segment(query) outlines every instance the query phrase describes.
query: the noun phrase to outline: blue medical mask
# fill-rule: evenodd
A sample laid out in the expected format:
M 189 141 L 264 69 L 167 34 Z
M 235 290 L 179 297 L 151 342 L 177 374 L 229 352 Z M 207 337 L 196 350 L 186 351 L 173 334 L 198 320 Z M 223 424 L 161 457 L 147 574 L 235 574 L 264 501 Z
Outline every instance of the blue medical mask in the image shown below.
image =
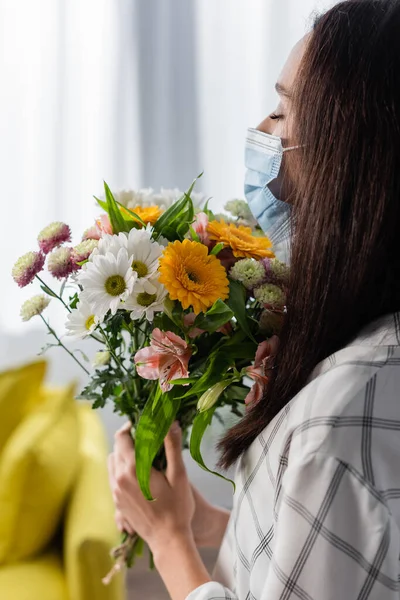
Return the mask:
M 300 147 L 298 146 L 283 148 L 281 138 L 253 129 L 249 129 L 246 140 L 245 151 L 245 163 L 246 169 L 244 190 L 246 199 L 253 215 L 266 235 L 270 238 L 274 245 L 274 251 L 278 258 L 288 264 L 290 259 L 291 205 L 277 198 L 269 188 L 269 184 L 278 177 L 281 167 L 284 152 Z

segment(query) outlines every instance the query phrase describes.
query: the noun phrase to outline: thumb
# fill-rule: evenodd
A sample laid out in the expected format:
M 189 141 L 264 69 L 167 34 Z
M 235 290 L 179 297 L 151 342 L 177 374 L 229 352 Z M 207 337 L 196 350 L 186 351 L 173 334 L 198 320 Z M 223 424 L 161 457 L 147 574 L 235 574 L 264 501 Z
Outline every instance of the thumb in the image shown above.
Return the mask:
M 172 425 L 164 441 L 165 450 L 167 462 L 166 477 L 170 484 L 174 485 L 179 477 L 181 477 L 185 472 L 185 467 L 182 455 L 182 431 L 177 420 Z

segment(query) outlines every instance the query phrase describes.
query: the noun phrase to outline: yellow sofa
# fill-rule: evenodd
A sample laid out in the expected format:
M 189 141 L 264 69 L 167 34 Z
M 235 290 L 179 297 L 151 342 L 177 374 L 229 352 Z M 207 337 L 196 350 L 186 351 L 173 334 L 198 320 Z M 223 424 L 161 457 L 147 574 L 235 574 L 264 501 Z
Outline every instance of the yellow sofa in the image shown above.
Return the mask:
M 106 460 L 108 450 L 102 426 L 98 416 L 89 406 L 74 401 L 71 389 L 48 389 L 43 384 L 45 365 L 39 362 L 0 374 L 0 600 L 124 600 L 123 578 L 119 574 L 108 587 L 104 586 L 101 581 L 113 565 L 108 552 L 119 541 L 114 521 L 114 509 L 108 483 Z

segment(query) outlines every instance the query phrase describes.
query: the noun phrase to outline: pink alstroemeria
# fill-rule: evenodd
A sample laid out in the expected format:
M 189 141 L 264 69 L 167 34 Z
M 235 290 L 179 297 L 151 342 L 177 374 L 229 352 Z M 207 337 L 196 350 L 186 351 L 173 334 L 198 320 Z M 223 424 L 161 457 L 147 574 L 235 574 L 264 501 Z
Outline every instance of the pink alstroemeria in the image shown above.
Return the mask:
M 193 339 L 206 332 L 205 331 L 205 330 L 195 327 L 192 328 L 193 325 L 197 315 L 194 313 L 187 313 L 189 314 L 185 314 L 183 319 L 183 323 L 186 328 L 190 328 L 192 329 L 188 332 L 189 338 Z
M 175 379 L 187 378 L 189 376 L 188 365 L 192 352 L 191 348 L 182 338 L 171 332 L 162 332 L 159 328 L 155 328 L 152 333 L 152 339 L 149 347 L 144 348 L 138 351 L 135 355 L 134 360 L 138 374 L 145 379 L 154 380 L 159 379 L 161 389 L 164 392 L 171 390 L 173 386 L 169 382 Z
M 273 336 L 270 340 L 259 343 L 257 350 L 254 365 L 247 368 L 247 375 L 255 381 L 250 391 L 245 399 L 245 404 L 248 405 L 251 403 L 258 403 L 261 399 L 268 381 L 267 371 L 271 368 L 278 349 L 279 339 L 277 336 Z
M 201 212 L 195 215 L 195 219 L 192 225 L 193 228 L 199 237 L 200 241 L 205 245 L 210 247 L 211 243 L 207 229 L 209 223 L 209 219 L 206 213 Z
M 82 241 L 93 240 L 100 240 L 102 236 L 102 232 L 97 225 L 98 224 L 95 224 L 85 231 L 82 237 Z
M 100 230 L 103 234 L 108 234 L 112 235 L 114 233 L 112 227 L 109 216 L 107 214 L 103 214 L 96 220 L 96 224 Z
M 112 235 L 113 231 L 109 217 L 107 214 L 103 214 L 96 220 L 95 224 L 85 231 L 82 237 L 82 241 L 91 240 L 100 240 L 104 234 L 108 234 Z

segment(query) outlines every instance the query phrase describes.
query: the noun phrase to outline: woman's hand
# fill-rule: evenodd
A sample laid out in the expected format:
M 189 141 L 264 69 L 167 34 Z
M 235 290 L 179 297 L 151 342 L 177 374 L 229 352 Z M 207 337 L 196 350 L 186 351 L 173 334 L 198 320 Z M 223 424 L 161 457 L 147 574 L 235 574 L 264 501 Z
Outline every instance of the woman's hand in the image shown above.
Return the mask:
M 109 472 L 113 496 L 117 511 L 118 525 L 130 532 L 135 532 L 146 541 L 152 550 L 168 544 L 172 536 L 192 537 L 191 524 L 195 509 L 194 498 L 183 461 L 181 447 L 181 430 L 178 423 L 174 423 L 165 439 L 165 449 L 167 461 L 167 470 L 164 474 L 154 469 L 151 470 L 150 487 L 154 501 L 150 502 L 144 498 L 139 486 L 136 476 L 134 446 L 127 426 L 119 430 L 115 437 L 114 453 L 109 457 Z
M 128 428 L 124 427 L 116 435 L 114 451 L 109 460 L 109 469 L 111 485 L 120 527 L 131 533 L 135 532 L 147 542 L 153 554 L 156 566 L 173 600 L 184 600 L 194 589 L 211 580 L 196 548 L 191 528 L 191 524 L 195 511 L 195 502 L 183 461 L 181 445 L 181 430 L 176 422 L 171 428 L 165 440 L 165 447 L 167 462 L 167 469 L 165 474 L 152 469 L 149 488 L 156 501 L 150 502 L 144 498 L 137 481 L 133 443 Z

